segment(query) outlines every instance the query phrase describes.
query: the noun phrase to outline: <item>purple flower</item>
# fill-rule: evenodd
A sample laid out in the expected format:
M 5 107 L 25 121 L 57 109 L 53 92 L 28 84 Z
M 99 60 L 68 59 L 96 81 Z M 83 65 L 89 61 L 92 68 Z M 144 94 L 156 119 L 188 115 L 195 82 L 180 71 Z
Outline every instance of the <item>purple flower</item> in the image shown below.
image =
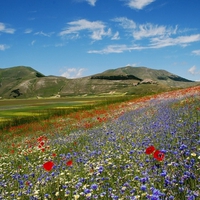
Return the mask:
M 146 189 L 146 185 L 143 185 L 139 188 L 143 191 L 146 191 L 147 187 Z
M 93 184 L 89 187 L 93 190 L 95 190 L 99 187 L 98 186 L 97 184 Z

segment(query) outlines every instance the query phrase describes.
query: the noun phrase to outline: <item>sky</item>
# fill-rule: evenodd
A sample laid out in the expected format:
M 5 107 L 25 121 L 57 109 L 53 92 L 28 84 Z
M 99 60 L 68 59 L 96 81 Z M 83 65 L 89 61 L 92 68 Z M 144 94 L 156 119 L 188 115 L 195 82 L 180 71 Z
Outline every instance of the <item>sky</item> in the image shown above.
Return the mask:
M 136 67 L 143 66 L 154 69 L 163 69 L 185 78 L 196 81 L 200 81 L 200 14 L 199 10 L 200 6 L 200 0 L 0 0 L 0 68 L 7 68 L 15 66 L 29 66 L 42 73 L 47 76 L 49 75 L 62 76 L 69 78 L 75 78 L 87 76 L 99 73 L 109 69 L 115 69 L 120 67 L 131 66 Z

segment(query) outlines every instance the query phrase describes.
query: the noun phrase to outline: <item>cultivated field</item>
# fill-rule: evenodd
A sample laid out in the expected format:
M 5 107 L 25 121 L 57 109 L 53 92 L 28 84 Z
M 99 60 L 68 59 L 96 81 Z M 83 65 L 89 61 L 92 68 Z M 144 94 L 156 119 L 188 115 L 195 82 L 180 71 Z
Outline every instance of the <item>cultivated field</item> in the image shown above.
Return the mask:
M 100 100 L 98 105 L 94 106 L 94 99 L 87 100 L 84 105 L 90 105 L 86 108 L 55 115 L 38 120 L 34 120 L 28 123 L 2 128 L 0 138 L 0 199 L 25 199 L 49 199 L 53 200 L 78 199 L 147 199 L 154 200 L 161 199 L 170 200 L 199 199 L 200 173 L 200 86 L 181 90 L 129 100 L 120 103 L 123 99 L 117 99 L 118 103 L 114 103 L 114 99 L 104 101 Z M 30 103 L 27 110 L 30 114 Z M 62 104 L 57 102 L 59 108 Z M 76 104 L 72 106 L 80 106 Z

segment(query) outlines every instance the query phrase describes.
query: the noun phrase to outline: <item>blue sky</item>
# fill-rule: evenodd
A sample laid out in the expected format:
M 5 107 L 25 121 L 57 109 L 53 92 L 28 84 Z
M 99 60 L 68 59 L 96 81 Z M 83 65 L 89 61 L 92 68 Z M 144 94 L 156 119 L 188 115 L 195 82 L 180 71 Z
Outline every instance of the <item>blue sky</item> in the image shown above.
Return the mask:
M 108 69 L 113 69 L 126 66 L 143 66 L 155 69 L 164 69 L 170 72 L 191 80 L 200 80 L 200 11 L 200 0 L 0 0 L 0 68 L 5 68 L 22 65 L 31 67 L 46 75 L 64 76 L 70 78 L 86 76 L 102 72 Z

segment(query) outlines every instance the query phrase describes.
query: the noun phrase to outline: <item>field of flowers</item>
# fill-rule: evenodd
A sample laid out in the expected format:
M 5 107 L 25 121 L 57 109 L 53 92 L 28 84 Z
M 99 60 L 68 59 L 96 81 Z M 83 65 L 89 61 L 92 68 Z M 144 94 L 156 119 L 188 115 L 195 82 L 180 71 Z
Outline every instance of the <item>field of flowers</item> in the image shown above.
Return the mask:
M 176 200 L 193 200 L 200 199 L 200 86 L 146 97 L 87 111 L 73 113 L 65 117 L 59 117 L 50 121 L 43 122 L 24 127 L 18 127 L 19 131 L 14 136 L 13 131 L 17 131 L 17 127 L 10 129 L 6 136 L 1 136 L 0 147 L 0 200 L 12 200 L 16 199 L 25 200 L 56 200 L 101 199 L 121 200 L 125 199 Z

